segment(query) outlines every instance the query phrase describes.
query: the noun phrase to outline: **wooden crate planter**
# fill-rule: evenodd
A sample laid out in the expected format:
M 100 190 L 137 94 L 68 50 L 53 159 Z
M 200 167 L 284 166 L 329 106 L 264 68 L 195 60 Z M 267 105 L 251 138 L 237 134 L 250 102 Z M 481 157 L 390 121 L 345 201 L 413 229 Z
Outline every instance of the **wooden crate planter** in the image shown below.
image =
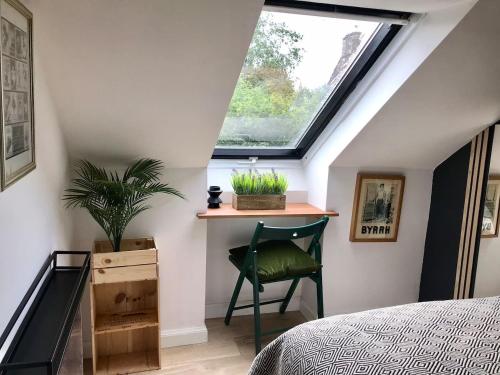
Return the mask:
M 161 368 L 160 357 L 158 255 L 154 240 L 150 238 L 122 240 L 122 250 L 114 253 L 109 241 L 95 241 L 92 257 L 91 303 L 93 366 L 94 374 L 125 374 L 157 369 Z
M 286 206 L 286 195 L 241 195 L 233 194 L 232 201 L 232 207 L 237 210 L 284 210 Z

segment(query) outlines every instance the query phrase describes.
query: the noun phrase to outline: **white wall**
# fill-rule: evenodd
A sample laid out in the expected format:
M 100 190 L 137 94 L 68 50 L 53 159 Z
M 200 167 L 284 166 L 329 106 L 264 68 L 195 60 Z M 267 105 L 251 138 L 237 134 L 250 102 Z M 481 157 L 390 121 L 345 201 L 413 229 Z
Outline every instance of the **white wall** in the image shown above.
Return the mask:
M 374 308 L 413 302 L 418 300 L 419 286 L 432 184 L 432 171 L 393 169 L 377 169 L 376 172 L 387 172 L 400 173 L 406 176 L 406 180 L 399 231 L 398 241 L 393 243 L 354 243 L 349 241 L 349 236 L 356 178 L 359 168 L 331 167 L 329 172 L 327 207 L 339 212 L 340 216 L 332 219 L 325 230 L 323 241 L 323 259 L 324 269 L 323 274 L 325 315 L 354 312 Z M 303 284 L 302 295 L 302 312 L 310 318 L 316 314 L 315 286 L 309 281 Z M 375 170 L 362 170 L 367 172 Z
M 474 297 L 483 297 L 496 296 L 500 295 L 500 237 L 494 237 L 492 238 L 481 238 L 476 275 L 474 290 Z
M 125 238 L 153 236 L 159 249 L 161 333 L 163 346 L 206 341 L 206 329 L 204 325 L 206 253 L 206 222 L 196 218 L 196 213 L 205 209 L 206 168 L 183 168 L 181 169 L 167 169 L 164 174 L 164 180 L 187 196 L 187 200 L 169 196 L 159 196 L 151 200 L 152 209 L 143 213 L 131 222 L 125 233 Z M 80 250 L 90 250 L 95 239 L 106 239 L 104 232 L 100 229 L 87 212 L 81 209 L 75 209 L 74 238 L 74 248 Z M 86 293 L 84 309 L 84 341 L 86 356 L 90 355 L 89 347 L 90 343 L 88 293 Z
M 35 37 L 34 42 L 34 65 L 36 153 L 37 165 L 36 169 L 6 190 L 0 193 L 0 237 L 2 241 L 0 268 L 0 331 L 1 333 L 49 253 L 55 250 L 69 249 L 71 234 L 71 215 L 64 209 L 61 198 L 68 179 L 67 153 L 49 88 L 45 80 L 44 67 L 37 52 L 40 48 Z M 25 2 L 31 8 L 36 19 L 37 9 L 31 6 L 31 2 Z M 34 23 L 34 33 L 36 33 L 38 24 Z

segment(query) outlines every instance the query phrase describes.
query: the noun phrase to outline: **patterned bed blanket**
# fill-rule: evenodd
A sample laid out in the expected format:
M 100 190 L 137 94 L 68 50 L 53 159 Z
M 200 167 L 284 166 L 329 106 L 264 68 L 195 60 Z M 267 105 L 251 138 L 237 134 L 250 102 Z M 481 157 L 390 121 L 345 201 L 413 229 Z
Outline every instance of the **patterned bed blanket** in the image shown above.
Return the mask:
M 341 374 L 345 375 L 362 374 L 376 375 L 383 374 L 412 374 L 416 375 L 439 374 L 500 374 L 500 297 L 489 298 L 418 303 L 374 310 L 346 315 L 340 315 L 305 323 L 288 331 L 269 344 L 255 359 L 250 370 L 250 375 L 326 375 Z

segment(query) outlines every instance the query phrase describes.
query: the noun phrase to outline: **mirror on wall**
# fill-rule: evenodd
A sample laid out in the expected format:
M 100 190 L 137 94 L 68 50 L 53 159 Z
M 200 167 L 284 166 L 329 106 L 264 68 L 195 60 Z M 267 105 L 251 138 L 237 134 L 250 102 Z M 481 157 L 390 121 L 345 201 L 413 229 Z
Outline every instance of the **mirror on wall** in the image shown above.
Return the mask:
M 500 239 L 499 234 L 500 186 L 500 125 L 495 125 L 495 136 L 493 140 L 486 193 L 484 204 L 484 210 L 481 229 L 481 238 L 477 262 L 476 274 L 474 290 L 474 297 L 483 297 L 496 296 L 500 295 Z

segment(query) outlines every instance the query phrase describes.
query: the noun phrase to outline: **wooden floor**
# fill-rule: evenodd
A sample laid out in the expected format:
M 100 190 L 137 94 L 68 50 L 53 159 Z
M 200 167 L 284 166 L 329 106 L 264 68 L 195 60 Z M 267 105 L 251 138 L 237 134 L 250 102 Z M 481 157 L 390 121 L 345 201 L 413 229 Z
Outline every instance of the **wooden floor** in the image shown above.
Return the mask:
M 205 375 L 209 374 L 224 375 L 246 375 L 254 357 L 253 320 L 253 315 L 233 317 L 229 327 L 225 326 L 222 318 L 205 320 L 208 331 L 208 343 L 162 349 L 162 370 L 144 373 L 152 375 L 167 375 L 174 374 Z M 283 315 L 276 313 L 262 315 L 262 325 L 264 331 L 284 327 L 294 326 L 305 322 L 305 318 L 298 312 L 288 312 Z M 277 336 L 264 337 L 264 346 Z M 86 362 L 86 374 L 90 375 L 90 363 Z

